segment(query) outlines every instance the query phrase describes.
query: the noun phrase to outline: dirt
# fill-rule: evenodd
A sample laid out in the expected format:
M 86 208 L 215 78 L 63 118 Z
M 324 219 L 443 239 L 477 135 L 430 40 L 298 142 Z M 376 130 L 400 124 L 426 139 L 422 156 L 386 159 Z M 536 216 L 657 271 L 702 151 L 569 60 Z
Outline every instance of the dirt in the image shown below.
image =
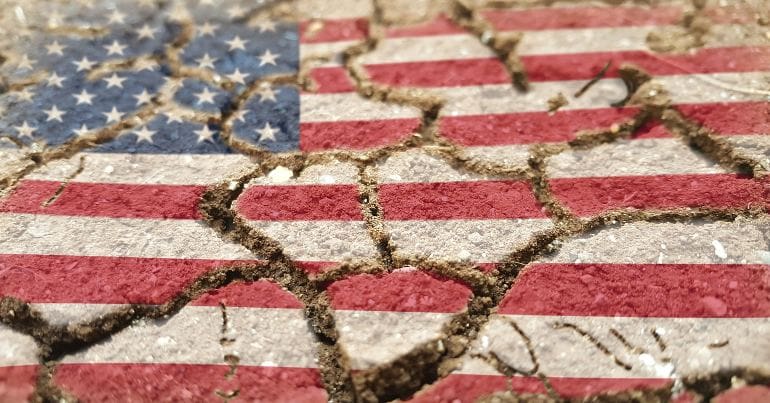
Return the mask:
M 422 111 L 421 125 L 413 136 L 402 142 L 366 152 L 332 151 L 314 153 L 272 154 L 231 136 L 232 118 L 246 100 L 266 84 L 280 83 L 307 89 L 313 85 L 304 74 L 270 77 L 254 84 L 218 117 L 199 115 L 192 119 L 222 126 L 222 136 L 233 149 L 256 159 L 254 170 L 234 181 L 213 185 L 203 194 L 200 209 L 206 223 L 226 239 L 237 242 L 265 260 L 265 264 L 224 267 L 202 276 L 167 303 L 159 306 L 128 306 L 92 321 L 67 327 L 50 325 L 28 304 L 7 296 L 0 301 L 0 322 L 34 338 L 41 347 L 41 368 L 35 398 L 40 401 L 74 400 L 51 382 L 59 358 L 109 337 L 141 318 L 158 318 L 174 314 L 199 295 L 238 280 L 271 279 L 295 295 L 304 305 L 306 318 L 321 345 L 317 356 L 328 398 L 340 402 L 405 399 L 450 373 L 524 267 L 538 258 L 557 251 L 561 241 L 614 225 L 636 221 L 673 222 L 697 220 L 728 221 L 740 217 L 763 217 L 768 214 L 761 209 L 718 209 L 690 208 L 650 211 L 628 210 L 611 211 L 589 219 L 578 218 L 552 194 L 545 168 L 550 157 L 570 149 L 587 149 L 634 135 L 644 124 L 658 119 L 673 133 L 712 161 L 758 179 L 766 174 L 760 163 L 739 153 L 716 133 L 689 120 L 669 105 L 662 89 L 650 98 L 649 74 L 629 65 L 620 72 L 628 88 L 628 96 L 620 103 L 638 106 L 640 111 L 628 122 L 592 132 L 578 133 L 574 141 L 532 146 L 527 170 L 518 170 L 465 158 L 460 147 L 442 137 L 438 127 L 443 101 L 419 90 L 394 89 L 371 82 L 357 58 L 375 49 L 385 26 L 422 20 L 437 13 L 430 2 L 421 2 L 424 16 L 414 20 L 386 2 L 378 2 L 371 20 L 371 35 L 362 42 L 349 48 L 343 55 L 344 64 L 360 96 L 381 102 L 413 106 Z M 444 159 L 457 169 L 506 179 L 527 179 L 536 197 L 555 221 L 555 228 L 534 234 L 523 246 L 511 251 L 497 268 L 485 274 L 472 264 L 424 259 L 397 259 L 386 231 L 378 198 L 378 185 L 371 167 L 394 153 L 416 147 Z M 296 176 L 308 166 L 335 160 L 352 162 L 359 168 L 359 201 L 368 231 L 380 254 L 377 263 L 341 264 L 311 277 L 283 252 L 281 243 L 248 226 L 231 207 L 249 181 L 279 166 L 288 167 Z M 462 282 L 470 286 L 474 294 L 465 312 L 457 315 L 445 326 L 442 337 L 415 347 L 407 354 L 387 364 L 353 374 L 341 347 L 326 289 L 331 282 L 361 273 L 384 273 L 409 265 Z M 35 168 L 51 161 L 65 158 L 115 138 L 121 131 L 138 127 L 164 108 L 173 107 L 170 83 L 155 100 L 136 115 L 90 135 L 53 148 L 30 153 L 31 164 L 21 172 L 0 179 L 0 189 L 10 189 Z M 476 11 L 475 5 L 456 0 L 438 11 L 447 11 L 452 20 L 477 37 L 507 66 L 512 85 L 525 92 L 530 86 L 516 50 L 520 35 L 502 35 L 491 28 Z M 651 35 L 648 39 L 652 50 L 670 52 L 699 48 L 710 25 L 695 1 L 692 13 L 684 17 L 682 33 L 672 36 Z M 770 375 L 748 369 L 726 373 L 707 374 L 683 380 L 685 389 L 707 399 L 731 387 L 737 377 L 747 384 L 770 384 Z M 179 51 L 191 38 L 189 26 L 157 60 L 172 66 L 172 78 L 194 77 L 211 82 L 210 73 L 180 65 Z M 586 401 L 667 401 L 671 396 L 670 389 L 590 397 Z M 505 392 L 482 398 L 484 402 L 560 401 L 559 396 L 521 395 Z M 268 16 L 292 17 L 288 2 L 282 2 L 247 15 L 246 19 Z M 491 356 L 485 357 L 504 373 L 524 373 Z M 566 101 L 563 96 L 554 98 L 551 109 L 556 112 Z M 575 326 L 565 323 L 561 331 L 582 331 Z M 233 83 L 223 82 L 219 84 L 226 89 Z M 492 6 L 508 6 L 499 1 Z M 227 326 L 224 306 L 223 326 Z

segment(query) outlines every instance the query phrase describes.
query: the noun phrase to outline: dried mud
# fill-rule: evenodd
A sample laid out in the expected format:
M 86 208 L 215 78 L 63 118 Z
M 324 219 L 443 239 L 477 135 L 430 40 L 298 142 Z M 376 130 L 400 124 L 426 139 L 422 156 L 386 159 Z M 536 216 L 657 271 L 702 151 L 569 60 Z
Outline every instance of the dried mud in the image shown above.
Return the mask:
M 396 89 L 373 83 L 358 60 L 360 56 L 376 49 L 384 27 L 407 21 L 384 2 L 377 2 L 371 20 L 370 36 L 343 52 L 343 62 L 360 95 L 370 100 L 413 106 L 422 112 L 421 125 L 415 134 L 402 142 L 366 152 L 332 151 L 313 153 L 273 154 L 232 137 L 231 120 L 249 97 L 265 85 L 280 83 L 306 89 L 314 88 L 303 67 L 298 75 L 271 77 L 253 84 L 218 116 L 196 115 L 193 119 L 221 126 L 223 138 L 232 149 L 254 158 L 254 169 L 239 178 L 209 187 L 202 197 L 200 210 L 205 222 L 223 238 L 241 244 L 255 254 L 264 263 L 220 268 L 201 276 L 168 302 L 158 306 L 130 305 L 93 320 L 67 326 L 53 326 L 25 302 L 9 297 L 0 298 L 0 322 L 35 339 L 40 348 L 40 369 L 34 398 L 39 401 L 71 401 L 76 400 L 52 381 L 59 359 L 107 338 L 138 320 L 169 317 L 200 295 L 239 280 L 269 279 L 279 284 L 304 304 L 305 316 L 319 343 L 318 363 L 329 399 L 337 402 L 382 401 L 407 398 L 449 374 L 490 317 L 523 268 L 540 257 L 556 252 L 563 241 L 593 231 L 632 222 L 730 221 L 740 217 L 767 217 L 763 209 L 723 209 L 689 208 L 665 210 L 614 210 L 586 219 L 578 218 L 552 194 L 546 169 L 550 157 L 571 149 L 587 149 L 634 135 L 646 123 L 657 120 L 700 153 L 723 166 L 759 179 L 766 174 L 759 162 L 741 154 L 715 133 L 687 119 L 669 105 L 664 91 L 653 97 L 648 96 L 650 76 L 634 66 L 625 66 L 622 75 L 628 87 L 628 96 L 618 103 L 639 106 L 639 113 L 629 121 L 598 131 L 578 133 L 573 141 L 531 146 L 527 169 L 515 169 L 465 158 L 460 147 L 442 137 L 437 125 L 444 101 L 419 90 Z M 398 152 L 415 147 L 445 160 L 456 169 L 502 178 L 526 179 L 554 222 L 553 229 L 533 234 L 524 245 L 512 251 L 491 271 L 486 274 L 472 264 L 422 258 L 398 259 L 382 219 L 375 164 Z M 336 160 L 353 162 L 359 169 L 359 201 L 368 231 L 379 252 L 378 261 L 343 263 L 311 277 L 284 253 L 281 243 L 248 226 L 232 207 L 248 182 L 282 165 L 297 175 L 309 166 Z M 353 373 L 342 348 L 326 290 L 329 283 L 361 273 L 384 273 L 409 265 L 467 284 L 474 293 L 466 309 L 444 326 L 442 337 L 414 347 L 410 352 L 384 365 Z M 66 158 L 113 139 L 122 131 L 140 126 L 165 108 L 174 108 L 170 83 L 150 105 L 118 123 L 55 148 L 30 151 L 26 168 L 0 179 L 0 189 L 9 190 L 35 168 L 55 160 Z M 457 1 L 440 5 L 454 21 L 491 49 L 507 67 L 513 85 L 523 92 L 528 89 L 527 75 L 515 51 L 520 35 L 503 35 L 493 30 L 476 11 L 480 5 Z M 770 375 L 747 368 L 683 379 L 683 388 L 707 400 L 738 383 L 751 384 L 770 384 Z M 654 37 L 649 40 L 654 50 L 672 51 L 700 46 L 707 26 L 697 1 L 683 23 L 686 33 L 675 39 Z M 208 72 L 182 66 L 178 51 L 191 39 L 190 23 L 157 60 L 172 67 L 170 76 L 177 79 L 194 77 L 227 89 L 233 84 L 215 78 Z M 589 397 L 583 400 L 602 402 L 637 401 L 668 401 L 673 394 L 670 388 Z M 518 395 L 508 391 L 481 398 L 483 402 L 562 401 L 542 375 L 550 395 Z M 242 19 L 246 20 L 271 17 L 294 18 L 290 2 L 279 2 L 268 7 L 254 9 Z M 530 347 L 533 370 L 513 368 L 494 355 L 482 357 L 505 374 L 538 375 L 538 358 Z M 612 359 L 619 360 L 585 330 L 565 322 L 558 331 L 577 331 Z M 511 7 L 512 1 L 476 2 L 493 7 Z M 530 344 L 530 340 L 513 321 L 511 330 L 519 333 Z M 526 4 L 550 5 L 552 1 L 531 1 Z M 232 390 L 221 395 L 224 401 L 234 397 Z M 226 307 L 222 306 L 224 330 L 227 326 Z M 235 372 L 238 361 L 230 362 Z M 590 91 L 590 80 L 583 91 Z

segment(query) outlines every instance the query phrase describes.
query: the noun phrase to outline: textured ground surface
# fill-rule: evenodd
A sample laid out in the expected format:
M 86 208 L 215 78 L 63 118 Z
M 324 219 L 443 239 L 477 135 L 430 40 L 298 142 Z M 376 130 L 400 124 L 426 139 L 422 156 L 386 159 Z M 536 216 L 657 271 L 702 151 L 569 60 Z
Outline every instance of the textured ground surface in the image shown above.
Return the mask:
M 770 16 L 763 0 L 621 1 L 323 1 L 273 2 L 189 0 L 85 1 L 0 0 L 0 325 L 0 401 L 421 401 L 669 401 L 761 402 L 770 400 L 770 181 Z

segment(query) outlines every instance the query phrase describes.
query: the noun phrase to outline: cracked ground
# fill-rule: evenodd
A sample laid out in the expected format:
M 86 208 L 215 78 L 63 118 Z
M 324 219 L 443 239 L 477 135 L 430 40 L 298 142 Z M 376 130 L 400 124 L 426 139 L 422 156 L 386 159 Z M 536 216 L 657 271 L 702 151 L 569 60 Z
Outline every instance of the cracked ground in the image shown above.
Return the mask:
M 405 401 L 428 402 L 587 401 L 770 402 L 770 103 L 770 13 L 764 0 L 559 1 L 555 0 L 299 0 L 295 1 L 141 0 L 80 1 L 0 0 L 0 401 Z

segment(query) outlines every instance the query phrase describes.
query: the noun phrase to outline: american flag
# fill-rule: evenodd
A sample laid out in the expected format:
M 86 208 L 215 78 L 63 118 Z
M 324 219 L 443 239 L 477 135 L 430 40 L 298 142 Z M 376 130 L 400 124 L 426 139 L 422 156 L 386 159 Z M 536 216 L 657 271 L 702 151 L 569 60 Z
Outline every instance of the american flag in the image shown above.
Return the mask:
M 10 91 L 0 94 L 0 132 L 12 141 L 0 140 L 0 173 L 27 172 L 0 200 L 0 294 L 26 301 L 54 325 L 73 326 L 130 304 L 155 305 L 166 303 L 205 273 L 215 268 L 266 259 L 222 238 L 203 221 L 198 202 L 206 188 L 251 170 L 255 161 L 230 147 L 235 140 L 272 153 L 370 150 L 408 139 L 422 124 L 422 112 L 417 107 L 365 99 L 342 64 L 341 52 L 367 37 L 373 4 L 360 0 L 339 0 L 333 8 L 318 1 L 300 1 L 297 22 L 252 19 L 248 2 L 170 1 L 159 9 L 150 1 L 51 6 L 44 15 L 20 3 L 12 8 L 15 19 L 31 27 L 16 34 L 8 62 L 0 67 Z M 685 376 L 743 367 L 770 370 L 769 219 L 741 217 L 733 221 L 637 222 L 614 225 L 564 240 L 558 252 L 526 266 L 456 368 L 412 397 L 418 401 L 470 401 L 497 391 L 547 393 L 541 373 L 559 395 L 570 398 L 679 385 Z M 747 16 L 709 4 L 705 12 L 714 23 L 702 47 L 683 53 L 656 53 L 649 50 L 648 37 L 654 34 L 678 35 L 687 6 L 671 1 L 657 6 L 581 5 L 480 10 L 479 14 L 498 32 L 523 32 L 516 49 L 533 87 L 525 94 L 515 89 L 503 63 L 480 40 L 442 14 L 416 25 L 388 27 L 375 48 L 359 59 L 374 84 L 414 88 L 444 100 L 437 123 L 438 134 L 460 147 L 463 160 L 527 171 L 531 145 L 572 141 L 581 131 L 619 127 L 639 113 L 639 106 L 610 107 L 628 92 L 617 71 L 623 63 L 633 63 L 648 72 L 682 115 L 700 124 L 767 169 L 770 165 L 767 82 L 770 52 L 766 37 L 745 34 L 751 26 Z M 216 400 L 225 395 L 256 401 L 326 401 L 317 358 L 317 343 L 297 298 L 270 280 L 234 283 L 200 297 L 166 320 L 141 320 L 98 343 L 60 358 L 52 383 L 81 400 Z M 383 223 L 397 258 L 474 263 L 486 274 L 538 231 L 552 229 L 556 223 L 526 180 L 463 170 L 426 148 L 394 152 L 372 166 Z M 581 219 L 618 209 L 767 208 L 767 183 L 732 171 L 693 149 L 661 122 L 651 120 L 631 137 L 587 149 L 568 149 L 547 159 L 545 171 L 554 197 Z M 283 166 L 250 181 L 232 208 L 255 229 L 279 242 L 288 256 L 313 275 L 344 261 L 377 263 L 379 255 L 362 212 L 360 170 L 353 162 L 331 161 L 312 165 L 296 176 Z M 472 288 L 459 281 L 404 268 L 383 275 L 357 274 L 331 283 L 327 290 L 345 358 L 355 375 L 388 363 L 439 337 L 454 314 L 466 311 Z M 24 400 L 32 393 L 40 364 L 35 340 L 0 323 L 0 400 Z M 120 129 L 117 137 L 95 141 L 79 153 L 36 166 L 28 154 L 57 148 L 112 128 Z M 312 60 L 311 88 L 269 82 L 271 77 L 300 74 L 300 60 Z M 505 375 L 484 360 L 492 353 L 520 372 Z M 191 34 L 178 51 L 179 67 L 166 56 L 174 40 Z M 606 74 L 580 97 L 573 95 L 609 63 Z M 557 111 L 549 111 L 548 100 L 561 92 L 568 102 Z M 223 137 L 222 116 L 230 116 L 231 139 Z

